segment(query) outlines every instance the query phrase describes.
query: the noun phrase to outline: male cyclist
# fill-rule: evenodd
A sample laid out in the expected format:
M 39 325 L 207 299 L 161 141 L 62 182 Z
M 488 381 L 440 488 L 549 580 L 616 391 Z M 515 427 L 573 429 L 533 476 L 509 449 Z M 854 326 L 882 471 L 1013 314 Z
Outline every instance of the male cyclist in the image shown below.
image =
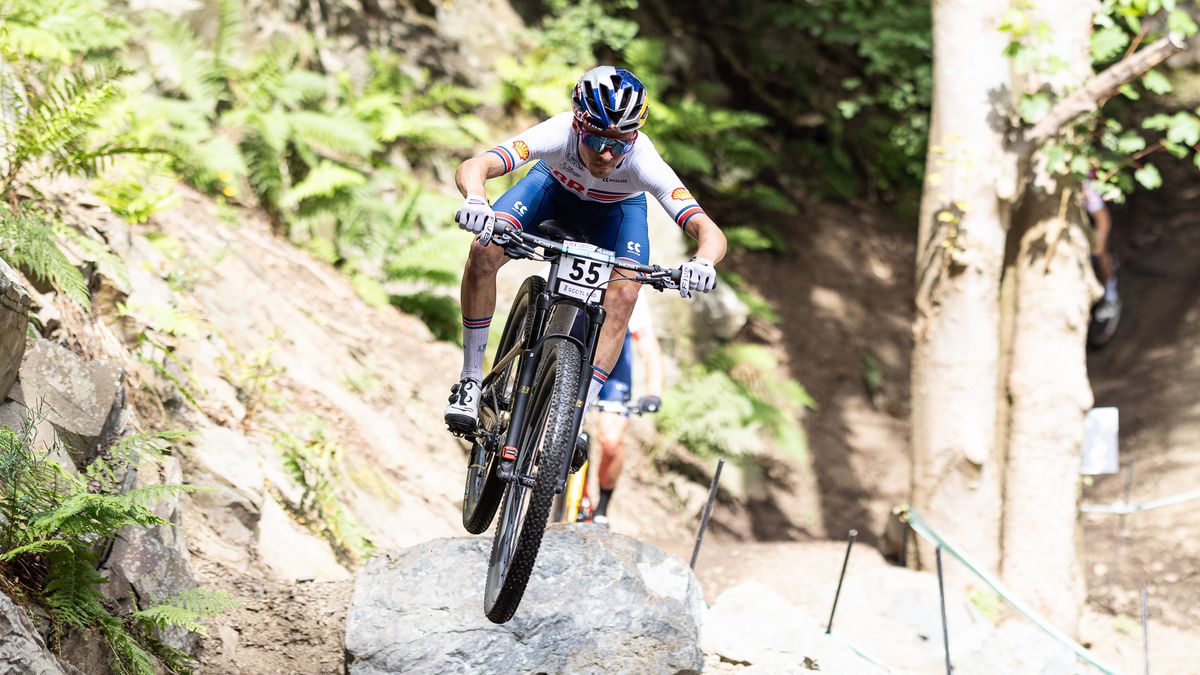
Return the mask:
M 575 224 L 585 233 L 588 243 L 614 251 L 620 258 L 647 265 L 650 259 L 645 192 L 653 194 L 681 228 L 698 241 L 696 255 L 682 265 L 681 296 L 710 291 L 717 281 L 714 266 L 726 253 L 726 238 L 655 149 L 649 138 L 639 132 L 647 117 L 647 93 L 642 83 L 626 69 L 602 65 L 583 74 L 573 91 L 571 111 L 561 113 L 460 164 L 455 181 L 465 200 L 455 219 L 463 229 L 475 234 L 461 285 L 463 321 L 464 359 L 459 382 L 453 386 L 444 417 L 449 429 L 469 434 L 477 424 L 482 366 L 490 324 L 496 302 L 496 274 L 508 259 L 501 247 L 489 247 L 495 219 L 537 235 L 539 223 L 552 218 Z M 641 284 L 609 283 L 604 301 L 607 316 L 598 342 L 585 412 L 591 407 L 617 359 Z M 500 176 L 539 159 L 525 177 L 490 206 L 484 186 L 486 179 Z M 614 268 L 611 280 L 632 275 Z
M 637 405 L 643 412 L 657 413 L 661 406 L 661 394 L 663 390 L 663 367 L 660 348 L 645 304 L 637 304 L 633 310 L 622 350 L 609 378 L 599 394 L 600 401 L 629 402 L 632 397 L 633 347 L 635 344 L 644 374 L 644 386 L 648 393 L 639 399 Z M 596 422 L 597 437 L 601 448 L 598 477 L 600 497 L 592 516 L 595 523 L 608 524 L 607 510 L 624 462 L 624 437 L 628 424 L 628 416 L 606 411 L 602 406 Z

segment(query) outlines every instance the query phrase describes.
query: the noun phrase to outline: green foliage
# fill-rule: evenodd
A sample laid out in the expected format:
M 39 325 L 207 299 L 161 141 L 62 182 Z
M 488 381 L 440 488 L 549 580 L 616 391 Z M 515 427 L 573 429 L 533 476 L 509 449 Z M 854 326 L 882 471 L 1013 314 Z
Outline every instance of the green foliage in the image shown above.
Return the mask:
M 66 629 L 96 631 L 108 645 L 113 672 L 137 675 L 151 675 L 156 672 L 156 655 L 169 673 L 190 672 L 187 656 L 160 643 L 150 629 L 171 626 L 203 631 L 200 620 L 231 605 L 198 590 L 181 594 L 190 604 L 175 603 L 178 609 L 151 607 L 123 619 L 110 612 L 100 586 L 108 581 L 96 570 L 98 544 L 113 538 L 124 527 L 152 527 L 171 524 L 150 510 L 151 501 L 183 490 L 182 486 L 161 485 L 120 493 L 126 472 L 141 461 L 155 462 L 182 433 L 175 432 L 132 435 L 108 450 L 79 475 L 69 472 L 51 458 L 61 447 L 39 447 L 36 436 L 40 413 L 26 414 L 20 429 L 0 428 L 0 573 L 22 590 L 22 596 L 44 606 L 51 620 L 52 645 Z M 213 597 L 203 605 L 198 597 Z
M 119 216 L 130 223 L 145 223 L 155 214 L 175 206 L 180 201 L 173 191 L 174 181 L 169 179 L 153 164 L 144 164 L 139 166 L 134 166 L 132 172 L 117 178 L 97 180 L 94 186 L 95 193 Z
M 210 591 L 200 588 L 195 588 L 180 592 L 142 610 L 134 612 L 132 616 L 135 620 L 154 626 L 161 630 L 176 627 L 204 636 L 209 635 L 202 622 L 225 611 L 238 607 L 239 603 L 233 600 L 224 591 Z
M 298 504 L 280 500 L 301 523 L 327 540 L 344 564 L 358 563 L 373 550 L 373 544 L 363 533 L 361 527 L 342 503 L 339 496 L 339 486 L 343 480 L 342 455 L 343 449 L 322 421 L 313 416 L 297 416 L 297 426 L 305 427 L 305 435 L 299 436 L 285 432 L 276 432 L 275 445 L 280 450 L 284 466 L 293 480 L 303 490 Z
M 35 280 L 49 283 L 62 293 L 86 309 L 90 308 L 90 294 L 81 272 L 67 258 L 57 242 L 65 235 L 65 228 L 34 203 L 27 201 L 16 205 L 0 202 L 0 257 L 14 267 L 20 269 Z
M 798 421 L 805 408 L 815 409 L 816 405 L 801 385 L 788 377 L 775 356 L 765 346 L 735 343 L 722 347 L 704 364 L 693 369 L 666 396 L 671 402 L 656 419 L 660 432 L 699 454 L 732 457 L 761 454 L 765 451 L 761 433 L 769 436 L 778 448 L 796 456 L 802 456 L 806 450 L 806 437 Z
M 1098 113 L 1077 119 L 1060 132 L 1056 138 L 1039 149 L 1039 158 L 1049 171 L 1077 184 L 1095 173 L 1094 186 L 1107 201 L 1121 201 L 1136 185 L 1152 190 L 1163 184 L 1158 169 L 1144 159 L 1153 152 L 1164 151 L 1181 158 L 1193 154 L 1200 139 L 1200 111 L 1180 110 L 1170 114 L 1151 114 L 1129 129 L 1117 119 L 1135 116 L 1123 106 L 1123 100 L 1140 100 L 1144 93 L 1161 96 L 1170 93 L 1173 87 L 1170 76 L 1160 70 L 1150 70 L 1135 83 L 1127 83 L 1120 88 L 1121 97 L 1104 102 Z M 1181 40 L 1197 33 L 1197 26 L 1185 9 L 1172 0 L 1104 0 L 1094 19 L 1090 53 L 1096 70 L 1106 68 L 1168 32 Z M 1060 59 L 1041 56 L 1039 51 L 1055 39 L 1044 26 L 1033 25 L 1022 10 L 1014 10 L 1014 17 L 1001 28 L 1011 33 L 1013 41 L 1009 49 L 1019 71 L 1051 76 L 1063 68 Z M 1048 91 L 1023 94 L 1019 109 L 1023 122 L 1033 124 L 1049 111 L 1058 99 Z M 1193 156 L 1200 167 L 1200 155 Z
M 281 331 L 277 328 L 267 339 L 266 346 L 248 355 L 243 355 L 235 349 L 220 357 L 224 378 L 237 389 L 239 401 L 245 406 L 245 418 L 248 423 L 267 406 L 277 410 L 283 407 L 283 397 L 278 380 L 285 373 L 286 368 L 275 363 L 273 357 L 276 350 L 275 344 L 283 337 Z

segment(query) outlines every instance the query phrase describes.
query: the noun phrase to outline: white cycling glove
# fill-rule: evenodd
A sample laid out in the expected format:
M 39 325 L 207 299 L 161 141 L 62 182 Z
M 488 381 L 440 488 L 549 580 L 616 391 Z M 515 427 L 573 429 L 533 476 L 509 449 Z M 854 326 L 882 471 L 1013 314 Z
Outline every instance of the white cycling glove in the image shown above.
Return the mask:
M 481 244 L 486 246 L 491 239 L 496 215 L 484 196 L 469 193 L 456 215 L 456 221 L 461 228 L 476 235 Z
M 689 298 L 694 290 L 705 294 L 710 291 L 716 286 L 716 273 L 712 262 L 703 258 L 695 257 L 681 266 L 681 276 L 679 284 L 680 295 L 685 298 Z

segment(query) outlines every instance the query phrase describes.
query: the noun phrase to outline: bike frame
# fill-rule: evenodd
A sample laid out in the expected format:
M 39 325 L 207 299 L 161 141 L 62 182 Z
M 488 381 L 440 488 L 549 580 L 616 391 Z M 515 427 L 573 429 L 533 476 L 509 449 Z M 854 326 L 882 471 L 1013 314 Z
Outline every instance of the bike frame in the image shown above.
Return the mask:
M 604 291 L 595 303 L 584 302 L 555 292 L 562 255 L 566 254 L 601 261 L 619 268 L 645 274 L 665 274 L 673 271 L 618 260 L 612 253 L 572 247 L 569 242 L 560 243 L 520 232 L 519 251 L 527 253 L 532 251 L 529 245 L 536 245 L 553 254 L 547 256 L 550 266 L 546 287 L 534 300 L 531 329 L 525 340 L 503 355 L 499 355 L 483 384 L 484 391 L 494 381 L 494 374 L 501 372 L 512 360 L 517 359 L 518 377 L 514 392 L 508 427 L 502 444 L 494 437 L 490 439 L 493 445 L 499 445 L 500 461 L 497 467 L 497 476 L 507 482 L 517 481 L 532 487 L 534 478 L 523 473 L 531 463 L 529 457 L 520 457 L 520 434 L 524 431 L 534 381 L 543 351 L 550 340 L 567 340 L 579 346 L 581 353 L 581 370 L 571 429 L 573 438 L 578 436 L 584 413 L 584 404 L 590 384 L 596 348 L 607 313 L 603 306 Z M 585 337 L 581 341 L 570 333 L 578 311 L 583 312 L 587 322 Z M 561 494 L 570 473 L 570 461 L 564 461 L 556 485 L 556 493 Z M 512 235 L 512 230 L 497 228 L 501 236 Z

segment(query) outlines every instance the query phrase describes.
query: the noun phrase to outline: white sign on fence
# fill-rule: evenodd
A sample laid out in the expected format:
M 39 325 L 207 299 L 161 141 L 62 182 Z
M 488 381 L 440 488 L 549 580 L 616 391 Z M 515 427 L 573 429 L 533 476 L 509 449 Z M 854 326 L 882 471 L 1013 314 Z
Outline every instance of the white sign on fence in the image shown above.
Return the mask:
M 1119 421 L 1118 410 L 1115 406 L 1089 409 L 1085 417 L 1085 434 L 1080 474 L 1087 475 L 1111 474 L 1119 471 L 1118 441 Z

